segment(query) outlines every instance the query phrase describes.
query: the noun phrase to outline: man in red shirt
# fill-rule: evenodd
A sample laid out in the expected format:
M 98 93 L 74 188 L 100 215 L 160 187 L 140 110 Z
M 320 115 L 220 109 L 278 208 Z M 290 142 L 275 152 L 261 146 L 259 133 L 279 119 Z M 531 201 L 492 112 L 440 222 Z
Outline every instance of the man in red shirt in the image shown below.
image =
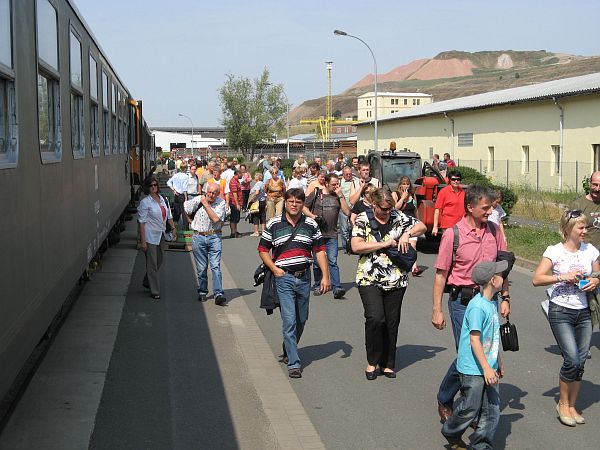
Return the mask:
M 242 236 L 237 231 L 237 227 L 240 220 L 240 214 L 243 198 L 242 188 L 239 179 L 242 175 L 239 169 L 235 169 L 232 177 L 229 183 L 229 194 L 228 192 L 230 211 L 230 237 L 234 238 Z
M 451 227 L 464 217 L 465 210 L 464 205 L 465 191 L 460 187 L 461 179 L 461 175 L 456 169 L 449 171 L 449 177 L 450 185 L 443 188 L 438 194 L 435 204 L 434 218 L 432 232 L 432 236 L 437 236 L 439 232 Z
M 444 161 L 447 165 L 448 168 L 451 168 L 456 167 L 456 163 L 452 160 L 449 153 L 444 153 Z
M 448 308 L 456 346 L 458 348 L 464 314 L 470 299 L 477 294 L 479 287 L 471 279 L 473 268 L 480 262 L 496 262 L 498 251 L 506 251 L 506 244 L 497 226 L 487 220 L 492 210 L 492 202 L 495 195 L 490 189 L 477 185 L 471 185 L 466 193 L 464 204 L 465 216 L 456 224 L 459 235 L 459 244 L 453 259 L 454 248 L 454 228 L 447 229 L 442 236 L 435 265 L 436 271 L 434 280 L 432 322 L 433 326 L 441 331 L 446 325 L 442 307 L 443 292 L 449 292 Z M 460 377 L 454 359 L 441 384 L 437 395 L 438 403 L 438 412 L 443 423 L 452 413 L 454 397 L 460 388 Z M 501 291 L 500 313 L 504 318 L 510 313 L 510 298 L 508 288 L 508 279 L 505 279 Z M 498 299 L 494 298 L 493 302 L 497 305 Z

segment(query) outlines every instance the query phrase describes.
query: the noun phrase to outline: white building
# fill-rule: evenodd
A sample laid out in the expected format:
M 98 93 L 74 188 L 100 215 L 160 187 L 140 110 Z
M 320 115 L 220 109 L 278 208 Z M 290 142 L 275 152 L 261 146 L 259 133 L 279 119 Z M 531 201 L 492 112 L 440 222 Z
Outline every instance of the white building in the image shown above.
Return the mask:
M 378 117 L 399 112 L 406 109 L 427 104 L 433 102 L 433 96 L 429 94 L 419 93 L 380 92 L 377 93 L 377 112 Z M 375 97 L 374 92 L 368 92 L 358 97 L 357 102 L 357 113 L 359 121 L 366 120 L 372 120 L 375 116 L 374 112 L 375 108 Z

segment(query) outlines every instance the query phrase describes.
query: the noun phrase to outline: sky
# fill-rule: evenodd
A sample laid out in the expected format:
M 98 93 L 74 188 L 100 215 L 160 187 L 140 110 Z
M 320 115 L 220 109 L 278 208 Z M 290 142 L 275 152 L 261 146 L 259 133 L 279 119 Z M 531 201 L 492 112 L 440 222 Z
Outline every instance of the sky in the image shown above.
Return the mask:
M 178 113 L 188 115 L 196 128 L 220 126 L 222 117 L 218 91 L 229 74 L 255 79 L 267 67 L 270 72 L 270 82 L 283 85 L 292 108 L 306 100 L 327 95 L 327 74 L 325 61 L 333 61 L 332 90 L 334 94 L 344 91 L 374 69 L 373 60 L 367 48 L 358 40 L 333 35 L 333 29 L 339 29 L 363 39 L 372 49 L 377 61 L 378 73 L 385 73 L 396 67 L 421 58 L 431 58 L 443 51 L 539 50 L 588 56 L 600 55 L 600 39 L 597 32 L 597 20 L 600 15 L 600 0 L 452 0 L 339 1 L 239 0 L 72 0 L 93 32 L 111 63 L 134 98 L 143 100 L 145 118 L 150 126 L 189 126 L 190 122 Z

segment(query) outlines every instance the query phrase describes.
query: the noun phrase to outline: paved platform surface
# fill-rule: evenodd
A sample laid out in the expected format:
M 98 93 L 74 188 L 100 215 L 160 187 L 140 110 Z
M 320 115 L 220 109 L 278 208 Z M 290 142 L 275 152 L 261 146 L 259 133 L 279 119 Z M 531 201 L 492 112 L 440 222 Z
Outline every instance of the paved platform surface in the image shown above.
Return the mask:
M 211 300 L 203 304 L 196 302 L 194 268 L 189 252 L 167 252 L 162 275 L 161 301 L 153 301 L 141 284 L 144 271 L 144 255 L 135 251 L 135 235 L 130 228 L 118 246 L 111 249 L 79 300 L 0 437 L 0 449 L 223 449 L 294 449 L 313 448 L 342 449 L 443 448 L 435 401 L 436 388 L 455 354 L 450 330 L 436 331 L 430 324 L 431 296 L 435 247 L 420 242 L 419 262 L 428 268 L 421 277 L 412 279 L 404 301 L 398 344 L 397 379 L 366 380 L 362 303 L 353 282 L 357 257 L 339 254 L 343 285 L 349 290 L 344 300 L 334 300 L 332 294 L 311 298 L 310 316 L 299 350 L 305 370 L 302 379 L 290 380 L 278 359 L 282 346 L 279 314 L 268 316 L 258 308 L 260 291 L 252 286 L 252 274 L 259 261 L 255 250 L 259 239 L 248 236 L 250 227 L 241 223 L 242 239 L 230 239 L 224 230 L 223 272 L 227 306 L 219 307 Z M 501 381 L 501 418 L 495 441 L 495 448 L 531 449 L 566 448 L 595 449 L 600 421 L 600 335 L 593 333 L 592 358 L 587 363 L 579 404 L 588 423 L 572 429 L 560 425 L 554 413 L 561 356 L 539 306 L 544 290 L 531 287 L 531 272 L 518 268 L 512 274 L 513 321 L 517 324 L 522 351 L 504 355 L 508 375 Z

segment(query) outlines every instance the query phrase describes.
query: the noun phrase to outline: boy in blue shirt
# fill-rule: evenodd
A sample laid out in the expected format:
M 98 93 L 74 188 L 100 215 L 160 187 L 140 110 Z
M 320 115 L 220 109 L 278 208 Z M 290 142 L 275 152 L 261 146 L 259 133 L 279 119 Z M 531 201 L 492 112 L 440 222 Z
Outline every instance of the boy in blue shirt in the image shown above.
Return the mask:
M 507 260 L 497 262 L 482 262 L 473 267 L 472 280 L 481 287 L 480 293 L 471 299 L 466 309 L 458 349 L 457 368 L 461 378 L 461 394 L 455 405 L 452 416 L 443 424 L 442 431 L 452 449 L 467 449 L 466 445 L 460 436 L 479 415 L 476 431 L 471 436 L 471 448 L 476 450 L 485 449 L 492 449 L 492 441 L 498 424 L 500 411 L 499 403 L 498 379 L 504 375 L 502 363 L 498 353 L 500 341 L 499 322 L 497 304 L 493 299 L 494 295 L 501 290 L 503 282 L 502 274 L 508 267 Z

